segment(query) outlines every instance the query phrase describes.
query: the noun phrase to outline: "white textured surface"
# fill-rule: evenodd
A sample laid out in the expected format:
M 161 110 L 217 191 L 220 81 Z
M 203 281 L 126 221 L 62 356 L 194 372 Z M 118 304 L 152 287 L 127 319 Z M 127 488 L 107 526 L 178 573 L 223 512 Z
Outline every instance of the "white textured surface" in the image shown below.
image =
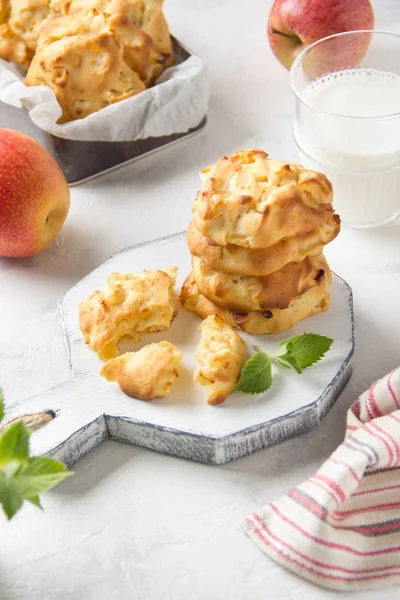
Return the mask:
M 324 600 L 338 596 L 297 579 L 267 559 L 239 529 L 240 522 L 252 509 L 280 495 L 312 473 L 343 438 L 346 409 L 355 396 L 374 380 L 400 363 L 398 296 L 400 292 L 400 222 L 374 231 L 344 231 L 325 251 L 333 269 L 347 280 L 355 293 L 356 329 L 355 376 L 321 426 L 308 434 L 227 466 L 211 467 L 120 444 L 106 443 L 75 466 L 76 476 L 44 498 L 44 514 L 28 506 L 11 524 L 0 517 L 0 600 L 139 600 L 265 600 Z M 25 397 L 45 390 L 69 377 L 55 306 L 63 293 L 111 254 L 130 244 L 183 230 L 189 220 L 191 202 L 199 184 L 197 170 L 223 154 L 241 147 L 261 146 L 277 158 L 294 159 L 295 151 L 291 136 L 291 97 L 287 72 L 273 59 L 265 40 L 263 27 L 272 1 L 266 0 L 192 0 L 167 0 L 166 10 L 173 32 L 209 63 L 213 88 L 208 129 L 199 137 L 72 191 L 72 211 L 62 234 L 54 246 L 37 257 L 21 261 L 0 260 L 0 379 L 10 405 Z M 375 0 L 377 27 L 400 32 L 400 6 L 397 0 Z M 363 600 L 379 600 L 381 591 L 350 595 Z M 398 600 L 398 589 L 385 590 L 385 600 Z

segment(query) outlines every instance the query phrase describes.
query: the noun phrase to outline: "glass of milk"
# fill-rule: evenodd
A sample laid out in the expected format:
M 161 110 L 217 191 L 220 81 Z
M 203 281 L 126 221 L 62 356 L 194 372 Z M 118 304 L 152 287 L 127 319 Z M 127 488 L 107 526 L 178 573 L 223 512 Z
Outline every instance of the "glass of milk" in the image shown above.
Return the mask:
M 354 31 L 334 35 L 319 41 L 306 48 L 296 59 L 291 69 L 291 82 L 296 101 L 293 131 L 301 163 L 308 168 L 324 173 L 333 184 L 335 208 L 342 218 L 342 224 L 352 227 L 373 227 L 390 222 L 400 215 L 400 35 L 372 31 Z

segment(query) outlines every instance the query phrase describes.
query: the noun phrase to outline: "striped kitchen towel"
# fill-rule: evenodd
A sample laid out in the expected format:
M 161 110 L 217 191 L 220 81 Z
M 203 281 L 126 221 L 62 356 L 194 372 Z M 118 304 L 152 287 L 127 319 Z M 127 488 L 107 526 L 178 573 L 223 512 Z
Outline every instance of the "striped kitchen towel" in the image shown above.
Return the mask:
M 267 555 L 291 571 L 323 587 L 346 591 L 363 589 L 400 583 L 400 367 L 374 384 L 354 402 L 348 414 L 345 440 L 313 476 L 281 498 L 249 516 L 244 525 L 245 530 Z

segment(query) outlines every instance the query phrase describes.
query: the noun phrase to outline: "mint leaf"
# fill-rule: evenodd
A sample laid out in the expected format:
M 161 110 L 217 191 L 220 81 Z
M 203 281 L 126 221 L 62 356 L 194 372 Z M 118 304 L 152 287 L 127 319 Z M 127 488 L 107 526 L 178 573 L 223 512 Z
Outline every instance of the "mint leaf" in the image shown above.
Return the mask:
M 282 356 L 276 356 L 274 357 L 279 364 L 283 367 L 287 368 L 288 369 L 295 368 L 293 369 L 297 370 L 297 365 L 296 360 L 292 358 L 289 354 L 287 354 Z
M 21 508 L 23 501 L 12 479 L 8 479 L 0 472 L 0 502 L 7 517 L 10 520 L 18 511 Z
M 271 362 L 269 355 L 263 351 L 259 351 L 247 361 L 242 370 L 240 379 L 236 386 L 236 390 L 252 394 L 259 394 L 268 390 L 272 383 Z
M 6 478 L 12 479 L 16 473 L 20 470 L 22 464 L 20 460 L 12 459 L 1 469 L 1 471 Z
M 29 443 L 30 431 L 21 420 L 16 421 L 12 420 L 7 423 L 8 427 L 0 436 L 0 504 L 9 520 L 19 511 L 25 499 L 41 509 L 39 494 L 52 488 L 68 477 L 72 475 L 62 463 L 46 457 L 30 457 Z M 0 422 L 4 415 L 4 407 L 2 391 L 0 387 Z
M 29 457 L 29 440 L 30 432 L 20 420 L 7 429 L 0 437 L 0 468 L 3 468 L 6 464 L 12 460 L 23 460 Z
M 331 347 L 333 340 L 327 337 L 311 333 L 306 333 L 293 337 L 286 340 L 280 344 L 277 351 L 273 357 L 283 366 L 288 368 L 292 367 L 300 374 L 307 368 L 319 361 Z
M 53 488 L 65 479 L 73 474 L 61 463 L 50 458 L 44 457 L 35 457 L 29 459 L 15 476 L 13 480 L 19 493 L 23 499 L 30 500 L 41 493 Z
M 26 500 L 30 502 L 37 507 L 41 509 L 43 509 L 42 508 L 38 494 L 33 496 L 29 498 L 26 498 Z

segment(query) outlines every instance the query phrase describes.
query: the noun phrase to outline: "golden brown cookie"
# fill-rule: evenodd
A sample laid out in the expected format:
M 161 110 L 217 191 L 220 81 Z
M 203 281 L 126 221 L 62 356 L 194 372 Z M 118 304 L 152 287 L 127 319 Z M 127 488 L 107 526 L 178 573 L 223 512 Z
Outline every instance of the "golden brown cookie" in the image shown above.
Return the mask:
M 238 327 L 244 331 L 255 334 L 276 333 L 290 329 L 297 323 L 317 313 L 328 310 L 330 303 L 330 295 L 328 291 L 331 282 L 330 275 L 325 277 L 321 284 L 310 289 L 293 300 L 287 309 L 274 309 L 244 313 L 227 311 L 219 307 L 202 296 L 191 273 L 186 280 L 181 291 L 180 300 L 183 307 L 198 314 L 204 319 L 211 315 L 216 315 L 234 327 Z
M 146 345 L 140 351 L 126 353 L 110 360 L 101 368 L 100 375 L 110 381 L 117 382 L 122 391 L 128 395 L 143 400 L 149 400 L 159 397 L 164 397 L 168 394 L 173 383 L 178 377 L 177 369 L 182 358 L 182 355 L 177 348 L 167 341 Z
M 340 220 L 338 215 L 333 215 L 330 222 L 324 223 L 308 233 L 284 239 L 265 249 L 250 249 L 234 245 L 218 246 L 201 234 L 192 222 L 188 227 L 187 234 L 187 241 L 191 254 L 200 258 L 212 268 L 229 273 L 250 276 L 265 276 L 280 269 L 290 262 L 300 262 L 307 256 L 317 256 L 323 251 L 323 247 L 338 235 L 340 228 Z
M 332 186 L 326 177 L 320 173 L 308 170 L 300 165 L 271 160 L 266 153 L 260 150 L 237 151 L 233 156 L 226 156 L 217 161 L 214 165 L 201 171 L 202 186 L 193 205 L 193 223 L 202 234 L 220 246 L 233 244 L 249 248 L 266 248 L 285 238 L 300 235 L 316 229 L 323 223 L 331 222 L 333 213 L 332 202 Z
M 308 257 L 297 263 L 289 263 L 281 269 L 263 277 L 243 276 L 225 273 L 213 269 L 200 259 L 196 257 L 192 258 L 193 276 L 201 294 L 209 300 L 222 308 L 235 312 L 249 312 L 276 308 L 283 309 L 288 308 L 294 298 L 302 294 L 309 289 L 322 283 L 323 279 L 330 276 L 329 266 L 321 253 L 318 257 Z
M 154 44 L 150 36 L 135 26 L 126 15 L 119 13 L 109 15 L 98 11 L 93 8 L 87 8 L 79 12 L 75 12 L 63 17 L 54 19 L 42 27 L 40 34 L 37 51 L 41 52 L 44 47 L 66 37 L 81 36 L 91 37 L 95 34 L 107 33 L 120 45 L 123 51 L 123 58 L 129 68 L 136 72 L 145 84 L 149 85 L 153 82 L 154 72 L 157 62 L 157 55 Z
M 112 273 L 108 278 L 106 287 L 104 291 L 97 290 L 81 303 L 79 309 L 79 324 L 86 343 L 101 359 L 106 360 L 119 356 L 118 343 L 128 340 L 139 341 L 144 334 L 168 329 L 177 312 L 177 299 L 174 289 L 177 267 L 171 267 L 165 270 L 149 271 L 145 270 L 135 274 L 128 274 Z
M 212 405 L 221 404 L 234 389 L 246 354 L 246 347 L 245 343 L 230 325 L 215 315 L 210 315 L 200 325 L 201 338 L 196 351 L 196 359 L 201 366 L 194 374 L 194 380 L 207 387 L 207 402 Z
M 83 118 L 109 105 L 130 97 L 145 89 L 145 85 L 137 74 L 129 68 L 124 59 L 123 48 L 110 33 L 99 33 L 97 34 L 77 35 L 54 41 L 37 52 L 31 64 L 25 81 L 26 85 L 46 85 L 52 89 L 62 109 L 62 115 L 57 122 L 62 123 Z
M 27 70 L 36 50 L 39 34 L 43 24 L 60 15 L 67 14 L 71 0 L 0 0 L 0 58 L 19 64 L 23 69 Z
M 85 10 L 89 7 L 94 8 L 97 12 L 109 15 L 114 14 L 122 14 L 128 17 L 131 22 L 138 28 L 151 37 L 154 43 L 156 51 L 158 54 L 157 61 L 164 69 L 174 64 L 175 60 L 168 25 L 162 9 L 163 5 L 163 0 L 72 0 L 70 8 L 70 12 Z

